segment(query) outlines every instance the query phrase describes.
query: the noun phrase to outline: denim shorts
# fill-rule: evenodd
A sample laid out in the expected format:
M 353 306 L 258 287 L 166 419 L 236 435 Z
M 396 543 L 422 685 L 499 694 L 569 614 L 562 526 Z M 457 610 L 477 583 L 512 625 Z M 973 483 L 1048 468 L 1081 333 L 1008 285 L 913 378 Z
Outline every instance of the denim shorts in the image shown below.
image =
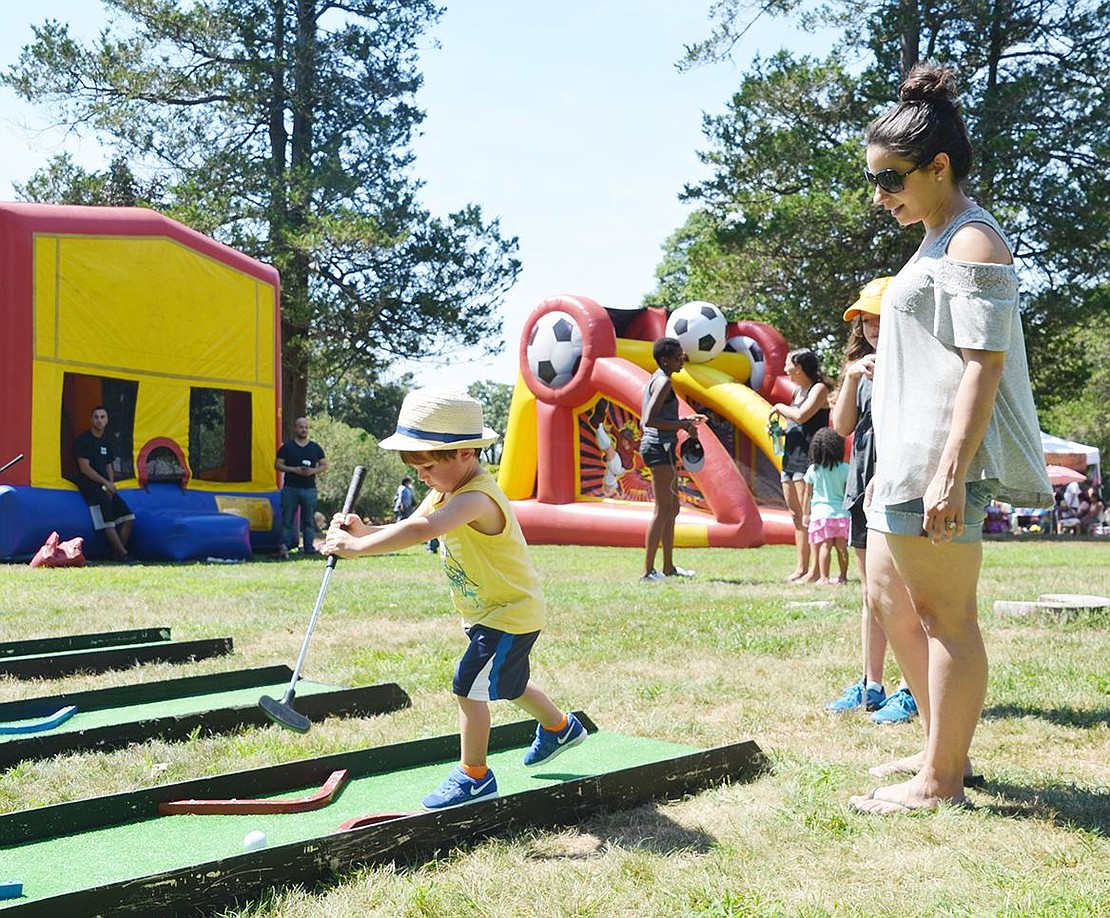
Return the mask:
M 924 512 L 923 498 L 887 506 L 872 504 L 866 510 L 868 528 L 893 535 L 924 536 L 929 535 L 923 530 Z M 964 516 L 964 529 L 961 535 L 953 535 L 950 541 L 957 543 L 974 543 L 982 540 L 982 528 L 986 515 L 986 506 L 998 492 L 999 482 L 995 479 L 985 479 L 965 484 L 966 497 Z
M 780 478 L 783 483 L 801 481 L 803 481 L 805 476 L 805 472 L 790 472 L 784 471 L 780 473 Z

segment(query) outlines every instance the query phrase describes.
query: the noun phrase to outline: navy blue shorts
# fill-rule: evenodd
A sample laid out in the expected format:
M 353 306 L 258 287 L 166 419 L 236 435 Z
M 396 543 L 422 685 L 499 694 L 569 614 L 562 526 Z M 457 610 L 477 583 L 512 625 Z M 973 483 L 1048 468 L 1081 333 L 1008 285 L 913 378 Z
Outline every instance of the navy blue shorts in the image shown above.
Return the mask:
M 478 625 L 465 629 L 470 641 L 468 648 L 458 665 L 453 682 L 453 694 L 478 701 L 513 700 L 523 694 L 530 676 L 529 655 L 532 647 L 539 635 L 539 631 L 522 634 L 513 634 Z

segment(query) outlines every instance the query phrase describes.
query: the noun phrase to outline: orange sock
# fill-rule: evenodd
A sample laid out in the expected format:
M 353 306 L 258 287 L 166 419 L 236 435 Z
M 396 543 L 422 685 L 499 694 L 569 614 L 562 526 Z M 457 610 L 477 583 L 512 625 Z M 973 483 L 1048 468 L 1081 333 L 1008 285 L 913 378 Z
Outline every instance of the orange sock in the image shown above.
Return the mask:
M 550 726 L 545 726 L 544 729 L 550 732 L 557 733 L 561 732 L 566 729 L 569 721 L 568 715 L 564 714 L 561 720 L 557 724 Z
M 488 766 L 484 765 L 477 766 L 460 763 L 460 767 L 471 779 L 478 781 L 483 779 L 489 771 Z

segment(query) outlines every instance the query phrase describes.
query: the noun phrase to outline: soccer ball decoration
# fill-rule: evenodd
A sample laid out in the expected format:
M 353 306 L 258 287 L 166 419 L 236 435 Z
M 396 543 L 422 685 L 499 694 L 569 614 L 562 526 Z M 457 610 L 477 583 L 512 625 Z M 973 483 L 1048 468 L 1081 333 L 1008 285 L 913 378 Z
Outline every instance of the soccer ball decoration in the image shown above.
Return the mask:
M 526 351 L 529 368 L 534 376 L 551 389 L 560 389 L 572 380 L 581 361 L 583 347 L 581 330 L 573 317 L 566 312 L 557 310 L 545 313 L 536 320 L 529 335 Z
M 747 354 L 751 363 L 751 372 L 747 383 L 750 388 L 757 391 L 761 390 L 765 377 L 765 359 L 761 345 L 750 336 L 738 335 L 727 339 L 725 350 Z
M 690 361 L 697 363 L 706 362 L 719 354 L 724 348 L 726 343 L 727 327 L 726 319 L 718 307 L 706 301 L 692 301 L 681 306 L 669 316 L 666 327 L 667 335 L 678 340 Z

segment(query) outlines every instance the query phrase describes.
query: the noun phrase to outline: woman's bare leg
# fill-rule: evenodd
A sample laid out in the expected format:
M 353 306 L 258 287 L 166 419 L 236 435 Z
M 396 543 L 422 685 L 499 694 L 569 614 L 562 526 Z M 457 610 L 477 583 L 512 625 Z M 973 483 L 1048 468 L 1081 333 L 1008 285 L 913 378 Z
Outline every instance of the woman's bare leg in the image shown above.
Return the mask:
M 899 621 L 906 615 L 890 614 L 887 635 L 908 684 L 918 704 L 927 739 L 920 772 L 908 781 L 880 789 L 881 793 L 853 799 L 853 805 L 870 812 L 887 813 L 963 800 L 963 778 L 967 769 L 969 747 L 984 703 L 987 680 L 987 658 L 977 620 L 977 589 L 982 553 L 980 543 L 933 543 L 923 538 L 878 534 L 868 553 L 871 598 L 876 599 L 884 554 L 904 583 L 925 642 L 925 658 L 920 658 L 921 639 Z
M 805 486 L 804 480 L 782 482 L 782 488 L 787 507 L 791 514 L 795 532 L 796 556 L 796 565 L 794 570 L 786 579 L 791 581 L 805 578 L 809 574 L 810 562 L 810 547 L 808 539 L 808 533 L 802 523 L 804 507 L 803 503 Z M 811 579 L 817 579 L 815 574 Z
M 655 569 L 655 558 L 661 544 L 663 549 L 664 566 L 671 562 L 673 550 L 675 513 L 673 502 L 676 498 L 674 491 L 676 472 L 674 465 L 664 465 L 651 466 L 654 497 L 654 512 L 645 537 L 645 558 L 644 573 L 648 574 Z

